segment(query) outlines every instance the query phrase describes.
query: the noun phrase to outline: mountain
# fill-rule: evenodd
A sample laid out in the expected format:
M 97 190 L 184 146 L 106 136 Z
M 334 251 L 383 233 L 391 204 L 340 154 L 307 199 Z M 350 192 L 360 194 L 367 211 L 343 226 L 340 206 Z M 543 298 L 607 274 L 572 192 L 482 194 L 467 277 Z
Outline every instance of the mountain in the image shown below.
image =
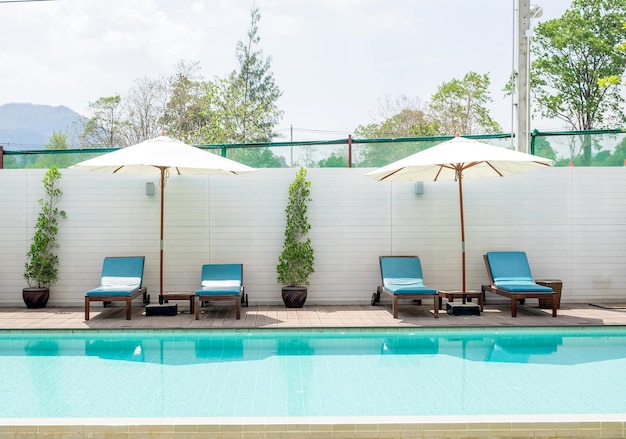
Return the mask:
M 43 149 L 48 142 L 53 132 L 65 132 L 76 121 L 81 118 L 79 114 L 65 106 L 57 106 L 39 105 L 27 103 L 12 103 L 0 105 L 0 144 L 7 150 L 20 150 Z

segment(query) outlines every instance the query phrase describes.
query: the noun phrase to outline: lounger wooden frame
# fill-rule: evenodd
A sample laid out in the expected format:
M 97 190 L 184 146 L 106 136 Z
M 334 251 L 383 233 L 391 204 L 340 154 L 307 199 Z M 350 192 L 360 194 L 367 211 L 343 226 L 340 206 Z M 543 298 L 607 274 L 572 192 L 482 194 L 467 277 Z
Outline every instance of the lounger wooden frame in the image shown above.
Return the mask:
M 103 302 L 103 306 L 106 307 L 110 302 L 119 301 L 124 301 L 126 310 L 126 320 L 131 320 L 131 301 L 141 295 L 143 296 L 143 303 L 145 304 L 149 303 L 146 287 L 140 287 L 137 291 L 127 295 L 96 296 L 85 296 L 85 320 L 90 320 L 90 302 Z
M 387 289 L 383 286 L 377 286 L 377 294 L 379 298 L 382 292 L 383 293 L 391 297 L 392 301 L 392 314 L 394 319 L 398 319 L 398 307 L 400 299 L 405 300 L 418 300 L 420 304 L 426 295 L 427 296 L 429 294 L 395 294 Z M 434 305 L 433 309 L 434 313 L 434 318 L 439 318 L 439 297 L 438 293 L 433 295 Z
M 491 271 L 487 255 L 483 255 L 483 257 L 490 284 L 488 285 L 482 285 L 481 289 L 483 293 L 488 291 L 511 299 L 511 317 L 517 317 L 517 304 L 518 300 L 522 302 L 528 298 L 547 298 L 548 294 L 547 293 L 533 292 L 512 292 L 500 289 L 494 285 L 493 277 Z M 558 304 L 556 298 L 558 293 L 554 292 L 550 295 L 552 302 L 552 317 L 557 317 Z
M 241 299 L 244 295 L 244 286 L 240 286 L 240 293 L 236 295 L 231 294 L 222 296 L 213 294 L 208 294 L 204 295 L 196 293 L 195 297 L 194 310 L 194 314 L 195 320 L 199 320 L 199 314 L 202 302 L 221 301 L 227 301 L 234 300 L 236 307 L 236 320 L 240 320 L 241 316 Z

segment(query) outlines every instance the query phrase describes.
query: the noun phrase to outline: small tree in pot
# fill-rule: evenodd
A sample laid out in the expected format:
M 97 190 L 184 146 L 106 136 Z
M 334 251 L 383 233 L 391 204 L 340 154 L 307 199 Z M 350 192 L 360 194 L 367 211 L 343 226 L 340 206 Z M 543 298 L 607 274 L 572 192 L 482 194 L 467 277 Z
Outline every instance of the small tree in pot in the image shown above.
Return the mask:
M 278 282 L 283 285 L 282 295 L 285 306 L 292 308 L 298 308 L 303 306 L 306 300 L 309 275 L 314 272 L 314 253 L 310 240 L 307 236 L 310 229 L 307 212 L 310 199 L 310 181 L 305 180 L 307 172 L 305 168 L 300 168 L 289 188 L 289 197 L 286 211 L 286 219 L 285 238 L 282 252 L 279 257 L 279 262 L 277 266 Z
M 48 169 L 42 181 L 45 194 L 44 198 L 38 200 L 41 209 L 36 222 L 34 235 L 29 250 L 26 255 L 27 259 L 25 265 L 24 278 L 30 287 L 23 289 L 23 298 L 27 308 L 41 308 L 45 307 L 49 297 L 49 288 L 58 278 L 58 267 L 59 259 L 55 252 L 58 246 L 56 238 L 58 231 L 59 220 L 66 217 L 66 212 L 58 208 L 58 204 L 62 196 L 62 191 L 59 186 L 59 181 L 62 175 L 55 165 Z

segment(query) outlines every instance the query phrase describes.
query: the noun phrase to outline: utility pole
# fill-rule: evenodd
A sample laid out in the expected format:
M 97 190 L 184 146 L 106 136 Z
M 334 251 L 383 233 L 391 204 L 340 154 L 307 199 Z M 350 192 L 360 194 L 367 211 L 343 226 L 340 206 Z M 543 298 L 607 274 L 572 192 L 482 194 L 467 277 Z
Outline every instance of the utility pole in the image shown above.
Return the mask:
M 530 0 L 516 0 L 517 4 L 516 11 L 517 18 L 516 23 L 517 27 L 516 38 L 516 82 L 515 87 L 517 95 L 517 125 L 515 134 L 517 139 L 517 150 L 525 153 L 529 153 L 530 137 L 530 121 L 531 117 L 530 104 L 530 54 L 531 22 L 533 18 L 538 18 L 542 16 L 543 10 L 538 6 L 530 4 Z

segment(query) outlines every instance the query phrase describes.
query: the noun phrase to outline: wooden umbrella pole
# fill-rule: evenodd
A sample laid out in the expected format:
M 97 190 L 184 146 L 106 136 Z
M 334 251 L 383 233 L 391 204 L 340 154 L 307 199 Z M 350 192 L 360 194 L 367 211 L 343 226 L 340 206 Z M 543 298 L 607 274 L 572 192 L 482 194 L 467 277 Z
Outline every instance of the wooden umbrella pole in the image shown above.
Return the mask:
M 462 281 L 463 303 L 466 304 L 466 298 L 465 294 L 466 290 L 466 271 L 465 248 L 464 221 L 463 197 L 462 180 L 462 172 L 461 168 L 457 168 L 457 176 L 459 188 L 460 217 L 461 231 L 462 257 Z
M 164 198 L 165 190 L 164 192 L 165 182 L 165 169 L 161 167 L 161 189 L 160 220 L 160 297 L 162 300 L 163 294 L 163 250 L 164 228 Z

